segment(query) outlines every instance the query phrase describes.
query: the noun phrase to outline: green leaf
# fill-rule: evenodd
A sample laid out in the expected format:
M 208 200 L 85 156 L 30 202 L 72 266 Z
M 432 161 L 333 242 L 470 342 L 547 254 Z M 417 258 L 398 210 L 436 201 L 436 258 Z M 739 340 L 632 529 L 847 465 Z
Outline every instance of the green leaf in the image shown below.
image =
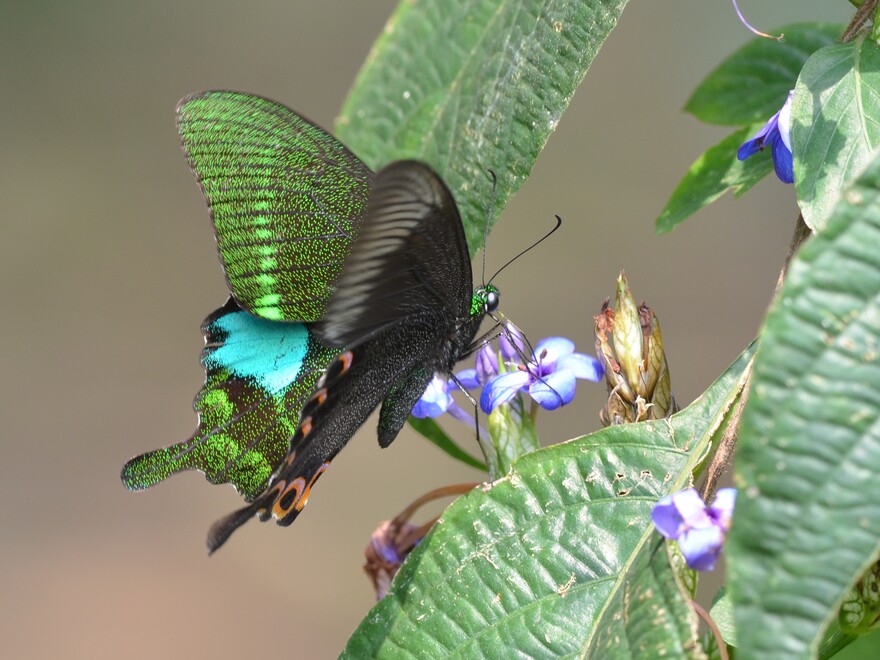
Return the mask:
M 704 122 L 725 125 L 740 125 L 766 121 L 781 108 L 809 56 L 820 48 L 831 45 L 844 29 L 841 24 L 801 23 L 782 27 L 772 34 L 784 34 L 785 39 L 781 42 L 757 36 L 731 55 L 702 81 L 686 104 L 685 110 Z
M 497 172 L 496 216 L 523 183 L 606 37 L 616 24 L 627 0 L 425 0 L 401 2 L 361 71 L 345 103 L 337 125 L 337 136 L 373 168 L 400 158 L 419 158 L 434 167 L 449 185 L 460 208 L 471 253 L 482 246 L 491 189 L 490 168 Z
M 731 646 L 736 646 L 736 631 L 732 604 L 726 590 L 722 589 L 716 596 L 710 611 L 710 615 L 717 626 L 725 642 Z
M 667 544 L 667 552 L 669 559 L 669 564 L 672 568 L 683 591 L 686 596 L 691 599 L 695 598 L 698 585 L 698 571 L 690 568 L 687 565 L 686 559 L 680 549 L 678 543 Z
M 849 640 L 850 644 L 836 652 L 833 656 L 829 655 L 820 655 L 820 658 L 832 657 L 836 660 L 862 660 L 875 657 L 878 648 L 880 648 L 880 629 L 871 634 L 855 640 Z
M 742 423 L 735 471 L 739 493 L 728 548 L 729 587 L 737 621 L 738 651 L 748 658 L 811 657 L 849 587 L 880 548 L 880 359 L 880 158 L 876 158 L 834 209 L 823 232 L 811 239 L 794 259 L 780 297 L 766 320 L 754 370 L 754 380 Z
M 597 657 L 682 657 L 694 650 L 696 628 L 649 518 L 655 500 L 685 485 L 695 464 L 703 457 L 738 392 L 752 355 L 749 349 L 690 407 L 669 419 L 610 427 L 591 435 L 533 452 L 516 461 L 508 477 L 476 489 L 453 504 L 404 564 L 388 595 L 371 610 L 349 642 L 343 656 L 355 658 L 383 656 L 552 657 L 575 654 Z
M 795 155 L 794 168 L 797 197 L 805 221 L 812 230 L 821 229 L 840 194 L 872 159 L 874 150 L 880 145 L 880 49 L 872 42 L 862 37 L 850 43 L 823 48 L 808 60 L 797 83 L 792 104 L 792 148 Z
M 682 658 L 701 657 L 697 640 L 698 622 L 696 614 L 689 604 L 690 597 L 684 595 L 669 564 L 662 537 L 654 532 L 639 547 L 629 566 L 605 605 L 605 612 L 593 633 L 593 638 L 578 651 L 579 656 L 589 658 Z
M 737 160 L 737 148 L 761 128 L 762 124 L 744 128 L 732 134 L 707 151 L 694 162 L 683 179 L 676 188 L 656 222 L 657 232 L 661 234 L 669 232 L 690 216 L 719 198 L 730 189 L 738 198 L 756 184 L 773 169 L 770 153 L 758 154 L 744 161 Z
M 434 419 L 428 418 L 418 418 L 410 416 L 408 420 L 410 425 L 419 433 L 451 457 L 477 469 L 485 472 L 489 469 L 486 464 L 470 455 L 462 449 L 451 439 Z

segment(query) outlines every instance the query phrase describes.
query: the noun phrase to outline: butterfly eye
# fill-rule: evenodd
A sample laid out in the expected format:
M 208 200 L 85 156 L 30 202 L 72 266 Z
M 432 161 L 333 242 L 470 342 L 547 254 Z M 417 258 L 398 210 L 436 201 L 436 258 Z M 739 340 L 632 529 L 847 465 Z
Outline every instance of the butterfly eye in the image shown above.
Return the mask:
M 493 287 L 485 292 L 485 307 L 487 312 L 494 312 L 499 307 L 500 301 L 500 292 Z

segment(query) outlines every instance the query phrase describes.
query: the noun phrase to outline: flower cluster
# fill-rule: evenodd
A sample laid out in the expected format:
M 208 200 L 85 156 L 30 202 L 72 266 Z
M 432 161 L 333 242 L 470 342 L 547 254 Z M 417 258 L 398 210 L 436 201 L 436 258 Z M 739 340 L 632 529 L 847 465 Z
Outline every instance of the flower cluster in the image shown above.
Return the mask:
M 553 410 L 571 402 L 574 396 L 577 378 L 597 382 L 605 375 L 601 363 L 592 356 L 575 352 L 575 343 L 565 337 L 549 337 L 538 342 L 532 357 L 526 364 L 519 364 L 511 357 L 506 364 L 508 371 L 495 375 L 485 384 L 480 399 L 480 407 L 487 414 L 500 405 L 508 402 L 520 391 L 528 393 L 534 401 L 547 410 Z
M 525 343 L 519 330 L 509 324 L 499 339 L 499 348 L 497 352 L 487 343 L 476 353 L 475 368 L 463 370 L 455 374 L 455 379 L 469 392 L 483 387 L 479 400 L 480 408 L 487 414 L 511 400 L 520 392 L 525 392 L 544 409 L 552 410 L 571 402 L 575 393 L 577 378 L 597 382 L 603 378 L 604 371 L 600 362 L 592 356 L 575 352 L 575 343 L 565 337 L 550 337 L 539 341 L 530 359 L 526 358 Z M 437 374 L 411 413 L 417 417 L 436 417 L 446 412 L 461 420 L 473 425 L 474 419 L 454 401 L 450 393 L 456 385 Z
M 707 507 L 695 489 L 690 488 L 662 498 L 657 502 L 652 511 L 652 519 L 656 528 L 665 538 L 676 540 L 688 566 L 697 570 L 713 570 L 721 551 L 731 524 L 737 489 L 731 488 L 719 489 L 712 505 Z

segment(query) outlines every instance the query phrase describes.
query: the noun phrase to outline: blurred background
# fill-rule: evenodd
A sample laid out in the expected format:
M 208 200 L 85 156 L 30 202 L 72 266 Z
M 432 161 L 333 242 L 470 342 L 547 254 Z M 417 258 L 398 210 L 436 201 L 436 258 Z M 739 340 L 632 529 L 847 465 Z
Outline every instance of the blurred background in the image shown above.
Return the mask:
M 178 148 L 173 109 L 180 96 L 206 88 L 231 88 L 269 95 L 330 129 L 347 90 L 396 1 L 115 2 L 110 0 L 0 0 L 0 277 L 2 302 L 0 480 L 0 656 L 7 658 L 94 658 L 334 656 L 375 600 L 361 567 L 370 532 L 420 494 L 440 485 L 480 478 L 407 430 L 388 450 L 379 450 L 371 419 L 324 476 L 304 515 L 289 529 L 251 522 L 211 559 L 203 547 L 208 525 L 242 503 L 230 486 L 211 487 L 198 472 L 180 475 L 144 493 L 129 494 L 118 481 L 122 463 L 135 454 L 186 438 L 196 426 L 190 403 L 202 382 L 200 322 L 227 297 L 205 205 Z M 503 310 L 533 341 L 554 333 L 573 337 L 581 351 L 593 352 L 592 319 L 624 267 L 637 300 L 647 300 L 661 320 L 676 398 L 684 406 L 709 385 L 753 337 L 761 322 L 797 216 L 793 189 L 770 177 L 743 200 L 723 199 L 667 236 L 655 236 L 653 222 L 691 161 L 728 131 L 700 124 L 680 110 L 694 87 L 721 59 L 750 38 L 727 1 L 681 0 L 674 2 L 632 2 L 600 54 L 525 186 L 506 209 L 488 243 L 490 272 L 552 226 L 554 213 L 565 218 L 563 230 L 502 274 Z M 764 31 L 799 20 L 846 21 L 852 12 L 845 0 L 741 1 L 748 18 Z M 572 406 L 538 419 L 543 443 L 555 442 L 596 430 L 605 387 L 581 385 Z M 468 432 L 451 422 L 445 427 L 464 441 Z

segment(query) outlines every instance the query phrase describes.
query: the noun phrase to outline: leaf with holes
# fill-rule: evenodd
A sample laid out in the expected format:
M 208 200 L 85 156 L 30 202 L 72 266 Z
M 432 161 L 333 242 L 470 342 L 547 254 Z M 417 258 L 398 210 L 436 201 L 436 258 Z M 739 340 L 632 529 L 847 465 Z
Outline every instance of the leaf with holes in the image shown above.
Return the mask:
M 692 406 L 668 419 L 606 428 L 591 435 L 533 452 L 516 461 L 507 477 L 471 492 L 452 505 L 403 566 L 388 595 L 370 612 L 348 643 L 344 656 L 355 658 L 405 653 L 416 657 L 475 656 L 511 657 L 524 654 L 534 658 L 583 653 L 595 657 L 622 657 L 637 652 L 648 658 L 663 653 L 683 658 L 696 643 L 696 628 L 685 598 L 677 587 L 658 535 L 652 531 L 650 512 L 657 499 L 684 486 L 721 426 L 739 391 L 751 356 L 750 348 Z

